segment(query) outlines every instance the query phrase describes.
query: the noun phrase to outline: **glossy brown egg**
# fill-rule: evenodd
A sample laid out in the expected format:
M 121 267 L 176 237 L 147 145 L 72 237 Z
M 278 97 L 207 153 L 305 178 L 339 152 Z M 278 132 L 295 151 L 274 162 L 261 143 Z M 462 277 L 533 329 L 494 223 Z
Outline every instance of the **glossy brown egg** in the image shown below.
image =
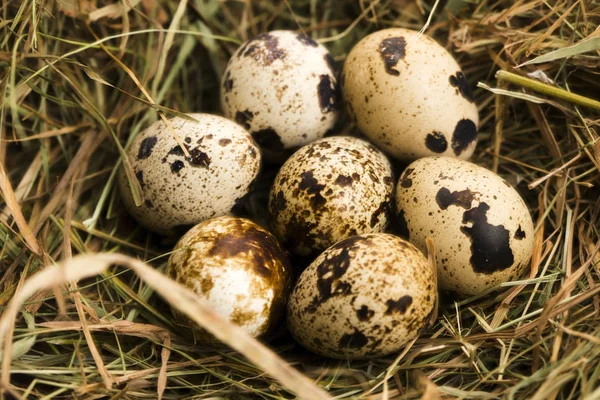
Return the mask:
M 224 317 L 243 328 L 253 336 L 258 337 L 272 330 L 280 320 L 291 288 L 291 271 L 287 256 L 271 234 L 250 220 L 232 217 L 221 217 L 208 220 L 195 226 L 182 237 L 175 247 L 168 263 L 168 274 L 175 280 L 193 290 L 207 301 Z M 185 325 L 191 323 L 183 320 Z

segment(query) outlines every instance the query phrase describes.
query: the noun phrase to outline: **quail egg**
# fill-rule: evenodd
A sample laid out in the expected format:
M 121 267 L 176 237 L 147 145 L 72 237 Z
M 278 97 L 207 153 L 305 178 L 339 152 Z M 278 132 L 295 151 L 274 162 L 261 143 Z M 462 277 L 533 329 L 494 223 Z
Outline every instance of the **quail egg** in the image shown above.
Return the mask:
M 424 252 L 428 236 L 435 242 L 439 287 L 454 292 L 460 296 L 475 295 L 519 276 L 527 266 L 533 250 L 534 226 L 527 206 L 517 191 L 501 177 L 490 171 L 467 161 L 446 157 L 426 157 L 411 163 L 400 177 L 396 193 L 397 216 L 403 235 Z
M 341 240 L 358 234 L 384 231 L 391 219 L 393 208 L 393 198 L 394 180 L 391 166 L 385 155 L 371 144 L 358 138 L 339 136 L 320 139 L 303 147 L 291 156 L 281 168 L 276 177 L 269 196 L 269 209 L 272 216 L 273 229 L 278 238 L 292 251 L 301 255 L 309 255 L 320 251 Z
M 354 359 L 383 356 L 398 351 L 409 341 L 417 336 L 429 320 L 434 307 L 437 291 L 432 269 L 424 255 L 410 243 L 396 236 L 382 233 L 355 236 L 335 244 L 319 256 L 301 275 L 290 297 L 287 310 L 288 326 L 294 338 L 306 348 L 318 354 L 330 357 Z
M 264 33 L 245 43 L 232 55 L 224 74 L 221 86 L 221 100 L 224 113 L 226 117 L 233 119 L 249 130 L 262 149 L 273 155 L 280 153 L 284 150 L 299 147 L 322 137 L 333 128 L 339 113 L 340 97 L 333 59 L 327 49 L 306 35 L 290 31 L 273 31 Z
M 168 273 L 171 278 L 189 288 L 206 300 L 224 317 L 246 330 L 250 335 L 257 337 L 272 331 L 282 316 L 291 287 L 291 271 L 287 256 L 271 234 L 250 220 L 226 216 L 207 220 L 197 225 L 185 234 L 176 245 L 168 263 Z M 184 324 L 191 322 L 176 314 Z
M 441 155 L 467 159 L 471 156 L 476 146 L 478 125 L 478 111 L 466 77 L 452 55 L 434 40 L 426 35 L 408 29 L 390 28 L 366 36 L 348 54 L 342 73 L 342 90 L 349 113 L 365 136 L 388 154 L 404 162 L 409 162 L 424 156 Z
M 183 226 L 188 227 L 209 218 L 228 214 L 240 199 L 246 195 L 259 172 L 261 161 L 260 149 L 247 131 L 237 124 L 225 118 L 207 114 L 189 114 L 195 121 L 177 117 L 169 120 L 169 124 L 179 137 L 188 153 L 188 158 L 171 131 L 163 121 L 157 121 L 138 135 L 128 149 L 128 154 L 145 199 L 144 203 L 136 208 L 124 170 L 120 170 L 119 183 L 124 204 L 129 213 L 145 227 L 160 234 L 172 234 Z

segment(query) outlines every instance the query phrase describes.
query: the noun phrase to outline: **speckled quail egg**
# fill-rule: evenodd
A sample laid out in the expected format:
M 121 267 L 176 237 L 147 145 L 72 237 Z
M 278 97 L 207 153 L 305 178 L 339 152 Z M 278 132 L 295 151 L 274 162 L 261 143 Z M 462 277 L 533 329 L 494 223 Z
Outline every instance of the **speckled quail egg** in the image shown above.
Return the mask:
M 258 174 L 261 162 L 260 150 L 249 133 L 237 124 L 225 118 L 207 114 L 189 114 L 195 121 L 177 117 L 169 120 L 169 124 L 179 137 L 189 154 L 187 158 L 172 132 L 163 121 L 157 121 L 138 135 L 128 149 L 128 155 L 146 201 L 137 208 L 134 203 L 125 172 L 121 169 L 119 179 L 123 201 L 132 216 L 150 230 L 163 234 L 172 234 L 182 226 L 186 227 L 210 218 L 228 214 L 240 199 L 249 192 L 251 184 Z
M 291 271 L 287 256 L 280 247 L 274 236 L 250 220 L 226 216 L 207 220 L 195 226 L 183 236 L 177 244 L 168 262 L 168 274 L 176 281 L 184 285 L 209 302 L 219 314 L 245 329 L 250 335 L 257 337 L 269 332 L 274 328 L 285 310 L 285 306 L 291 287 Z M 181 319 L 183 324 L 193 324 L 176 313 L 177 317 Z M 200 339 L 208 336 L 200 331 Z
M 416 337 L 428 321 L 433 310 L 437 293 L 432 269 L 424 255 L 410 243 L 396 236 L 383 233 L 354 236 L 335 244 L 320 255 L 301 275 L 289 299 L 287 313 L 289 330 L 297 341 L 311 351 L 329 357 L 354 359 L 380 356 L 399 351 L 407 342 Z
M 426 35 L 407 29 L 391 28 L 376 32 L 365 37 L 352 49 L 347 58 L 342 72 L 342 90 L 349 113 L 365 136 L 388 154 L 407 163 L 423 156 L 441 155 L 467 159 L 471 156 L 476 146 L 478 125 L 478 112 L 465 75 L 451 54 L 434 40 Z
M 516 190 L 495 173 L 467 161 L 446 157 L 426 157 L 411 163 L 400 177 L 396 192 L 396 209 L 402 234 L 420 249 L 425 252 L 427 236 L 432 238 L 435 245 L 439 285 L 442 289 L 452 291 L 461 296 L 475 295 L 519 276 L 527 266 L 532 253 L 534 228 L 527 206 Z
M 391 166 L 385 155 L 371 144 L 358 138 L 338 136 L 323 138 L 301 148 L 286 161 L 278 173 L 270 192 L 269 205 L 274 232 L 291 251 L 301 255 L 309 255 L 320 251 L 341 240 L 358 234 L 384 231 L 391 219 L 393 207 L 394 180 Z
M 245 43 L 232 55 L 223 77 L 221 87 L 221 101 L 225 116 L 235 120 L 249 130 L 264 151 L 270 154 L 280 153 L 284 150 L 301 146 L 324 136 L 334 125 L 338 116 L 341 101 L 333 60 L 327 49 L 306 35 L 290 31 L 274 31 L 264 33 Z

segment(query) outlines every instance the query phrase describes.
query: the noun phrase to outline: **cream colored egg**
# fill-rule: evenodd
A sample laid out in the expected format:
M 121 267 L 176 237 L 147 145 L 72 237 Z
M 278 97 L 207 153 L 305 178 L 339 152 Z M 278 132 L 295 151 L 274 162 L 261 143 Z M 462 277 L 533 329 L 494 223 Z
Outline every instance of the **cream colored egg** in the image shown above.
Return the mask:
M 269 207 L 272 216 L 274 232 L 286 246 L 297 254 L 306 255 L 318 252 L 343 239 L 362 233 L 383 232 L 390 221 L 393 208 L 393 198 L 394 180 L 391 165 L 383 153 L 367 142 L 357 138 L 340 136 L 320 139 L 300 149 L 287 160 L 278 173 L 270 192 Z
M 261 161 L 260 150 L 248 132 L 237 124 L 225 118 L 207 114 L 188 114 L 197 121 L 176 117 L 169 120 L 169 124 L 182 141 L 190 156 L 186 157 L 171 131 L 163 121 L 157 121 L 139 134 L 133 141 L 127 152 L 135 174 L 141 187 L 145 200 L 143 204 L 136 208 L 124 169 L 120 170 L 119 181 L 123 202 L 132 216 L 150 230 L 163 234 L 171 234 L 180 229 L 197 223 L 209 218 L 228 214 L 240 199 L 249 192 L 251 184 L 259 172 Z
M 233 119 L 250 131 L 263 150 L 277 153 L 283 150 L 301 146 L 320 138 L 333 128 L 339 113 L 340 103 L 338 85 L 332 58 L 327 49 L 304 34 L 288 31 L 272 31 L 258 36 L 242 45 L 232 56 L 223 77 L 221 88 L 221 100 L 224 113 L 227 117 Z
M 277 325 L 284 310 L 291 286 L 291 269 L 286 255 L 272 235 L 253 222 L 245 219 L 232 217 L 221 217 L 208 220 L 195 226 L 182 237 L 175 247 L 168 263 L 168 274 L 176 281 L 186 286 L 208 302 L 223 317 L 244 328 L 250 335 L 257 337 L 269 332 Z M 200 337 L 208 338 L 204 333 L 200 331 Z M 183 324 L 192 324 L 183 318 Z
M 349 53 L 343 69 L 342 80 L 342 90 L 349 113 L 365 136 L 388 154 L 407 163 L 423 156 L 440 155 L 469 159 L 477 145 L 478 111 L 465 76 L 451 54 L 434 40 L 426 35 L 408 29 L 390 28 L 366 36 Z
M 517 278 L 528 265 L 532 252 L 534 233 L 533 223 L 527 206 L 517 191 L 498 175 L 484 168 L 463 160 L 445 157 L 426 157 L 411 163 L 405 170 L 398 183 L 396 193 L 396 209 L 403 234 L 422 251 L 426 251 L 426 237 L 432 238 L 435 245 L 439 284 L 441 289 L 453 291 L 462 296 L 476 295 L 507 281 Z
M 410 243 L 398 237 L 388 234 L 379 233 L 355 236 L 335 244 L 319 256 L 301 275 L 290 297 L 287 310 L 288 326 L 295 339 L 307 349 L 324 356 L 351 359 L 377 357 L 400 351 L 405 344 L 418 335 L 431 316 L 437 294 L 433 272 L 424 255 Z

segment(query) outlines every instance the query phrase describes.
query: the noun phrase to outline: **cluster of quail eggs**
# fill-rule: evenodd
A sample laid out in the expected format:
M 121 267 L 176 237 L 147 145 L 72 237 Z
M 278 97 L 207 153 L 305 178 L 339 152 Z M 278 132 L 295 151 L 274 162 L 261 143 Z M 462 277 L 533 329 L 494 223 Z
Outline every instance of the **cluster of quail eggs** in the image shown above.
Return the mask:
M 186 230 L 168 260 L 168 274 L 209 302 L 222 315 L 257 338 L 275 332 L 285 315 L 290 333 L 305 348 L 328 357 L 353 359 L 382 356 L 398 351 L 424 329 L 434 313 L 439 288 L 462 297 L 478 295 L 520 275 L 526 269 L 532 253 L 534 229 L 527 206 L 514 188 L 493 172 L 466 161 L 474 152 L 477 140 L 478 114 L 467 80 L 451 54 L 430 37 L 407 29 L 391 28 L 366 36 L 350 51 L 340 74 L 328 49 L 304 34 L 287 31 L 266 32 L 245 43 L 232 56 L 221 80 L 222 116 L 191 114 L 151 125 L 134 139 L 127 152 L 144 198 L 142 205 L 135 205 L 125 172 L 121 171 L 119 182 L 125 207 L 141 225 L 159 234 L 171 236 Z M 269 226 L 231 215 L 253 189 L 253 184 L 266 164 L 278 169 L 268 198 Z M 334 135 L 343 104 L 363 138 Z M 434 267 L 427 257 L 426 238 L 433 240 L 437 262 Z M 289 256 L 313 260 L 304 270 L 290 262 Z M 408 164 L 398 177 L 389 158 Z M 175 312 L 180 324 L 192 324 Z M 208 341 L 208 334 L 193 328 Z

